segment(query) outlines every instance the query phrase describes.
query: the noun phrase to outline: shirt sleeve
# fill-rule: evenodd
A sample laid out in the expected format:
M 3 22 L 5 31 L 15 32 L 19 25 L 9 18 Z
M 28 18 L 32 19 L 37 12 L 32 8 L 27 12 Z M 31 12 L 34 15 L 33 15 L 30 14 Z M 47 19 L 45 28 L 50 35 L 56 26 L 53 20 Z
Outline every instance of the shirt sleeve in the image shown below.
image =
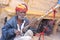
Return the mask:
M 60 0 L 58 0 L 58 4 L 60 4 Z
M 6 23 L 2 29 L 2 35 L 6 38 L 10 38 L 14 36 L 15 36 L 15 32 L 14 31 L 15 29 L 11 27 L 11 25 L 7 23 L 7 25 Z

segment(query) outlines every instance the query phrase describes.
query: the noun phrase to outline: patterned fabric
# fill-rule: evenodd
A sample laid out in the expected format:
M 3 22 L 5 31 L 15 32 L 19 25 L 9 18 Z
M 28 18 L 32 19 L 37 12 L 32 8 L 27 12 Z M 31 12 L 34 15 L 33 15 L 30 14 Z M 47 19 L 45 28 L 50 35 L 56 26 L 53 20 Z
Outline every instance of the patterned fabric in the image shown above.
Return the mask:
M 23 12 L 25 12 L 26 13 L 28 9 L 26 4 L 20 4 L 16 7 L 16 11 Z

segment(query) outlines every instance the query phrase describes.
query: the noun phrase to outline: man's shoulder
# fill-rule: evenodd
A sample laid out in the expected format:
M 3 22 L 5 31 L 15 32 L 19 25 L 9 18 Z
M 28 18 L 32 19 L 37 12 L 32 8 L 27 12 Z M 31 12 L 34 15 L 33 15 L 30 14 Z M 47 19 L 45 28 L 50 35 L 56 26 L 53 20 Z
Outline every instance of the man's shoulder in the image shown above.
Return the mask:
M 28 18 L 24 18 L 25 21 L 28 22 L 29 22 L 29 19 Z
M 7 23 L 11 23 L 15 21 L 16 20 L 16 16 L 13 16 L 12 18 L 7 21 Z
M 60 0 L 58 0 L 58 4 L 60 4 Z

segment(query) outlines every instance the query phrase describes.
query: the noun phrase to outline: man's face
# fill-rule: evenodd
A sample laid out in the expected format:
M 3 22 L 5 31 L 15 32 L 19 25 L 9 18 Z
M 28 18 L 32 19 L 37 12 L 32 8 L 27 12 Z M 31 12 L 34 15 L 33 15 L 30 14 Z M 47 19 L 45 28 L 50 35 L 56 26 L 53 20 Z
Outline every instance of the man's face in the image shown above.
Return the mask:
M 23 18 L 24 20 L 24 18 L 26 14 L 26 13 L 21 12 L 17 11 L 17 14 L 18 18 L 22 20 Z

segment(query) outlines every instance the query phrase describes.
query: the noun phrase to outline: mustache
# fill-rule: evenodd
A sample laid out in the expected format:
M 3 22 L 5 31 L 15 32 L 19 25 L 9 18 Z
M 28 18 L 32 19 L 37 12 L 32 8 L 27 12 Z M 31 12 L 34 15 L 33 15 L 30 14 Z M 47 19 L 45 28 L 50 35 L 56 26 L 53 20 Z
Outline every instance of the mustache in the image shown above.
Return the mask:
M 26 17 L 25 15 L 24 17 L 18 16 L 19 19 L 25 19 Z

